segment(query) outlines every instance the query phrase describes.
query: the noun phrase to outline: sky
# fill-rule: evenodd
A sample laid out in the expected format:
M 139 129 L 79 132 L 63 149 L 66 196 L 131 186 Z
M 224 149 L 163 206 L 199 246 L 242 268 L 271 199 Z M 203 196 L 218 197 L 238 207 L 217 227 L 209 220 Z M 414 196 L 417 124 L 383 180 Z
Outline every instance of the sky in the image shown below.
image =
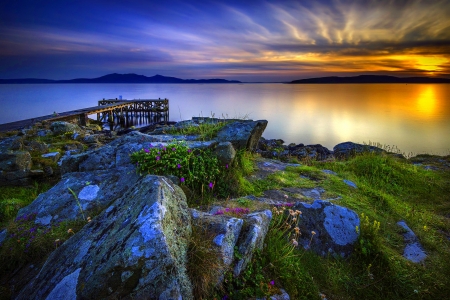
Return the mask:
M 186 79 L 201 79 L 220 78 L 250 82 L 280 82 L 313 77 L 334 76 L 352 76 L 366 74 L 389 75 L 402 77 L 417 76 L 433 76 L 450 78 L 450 1 L 418 0 L 363 1 L 329 0 L 265 1 L 239 0 L 216 1 L 88 0 L 0 0 L 0 79 L 21 78 L 69 79 L 78 78 L 93 78 L 112 73 L 133 73 L 149 76 L 158 74 Z

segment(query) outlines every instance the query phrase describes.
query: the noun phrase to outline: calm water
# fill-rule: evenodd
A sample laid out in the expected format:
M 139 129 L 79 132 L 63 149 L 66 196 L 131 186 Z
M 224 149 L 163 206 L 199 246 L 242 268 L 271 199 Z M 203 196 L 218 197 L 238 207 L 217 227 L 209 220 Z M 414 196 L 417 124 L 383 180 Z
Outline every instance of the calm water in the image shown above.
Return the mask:
M 340 142 L 351 141 L 359 143 L 377 142 L 385 145 L 396 146 L 404 152 L 442 154 L 450 154 L 450 84 L 418 84 L 310 85 L 262 84 L 66 84 L 30 84 L 28 85 L 0 85 L 0 124 L 38 116 L 98 105 L 97 101 L 103 98 L 115 98 L 122 94 L 123 99 L 145 99 L 166 98 L 170 99 L 170 120 L 177 121 L 195 116 L 211 116 L 212 112 L 217 117 L 240 117 L 247 116 L 252 119 L 267 119 L 269 123 L 263 135 L 266 138 L 282 138 L 287 143 L 322 144 L 330 149 Z

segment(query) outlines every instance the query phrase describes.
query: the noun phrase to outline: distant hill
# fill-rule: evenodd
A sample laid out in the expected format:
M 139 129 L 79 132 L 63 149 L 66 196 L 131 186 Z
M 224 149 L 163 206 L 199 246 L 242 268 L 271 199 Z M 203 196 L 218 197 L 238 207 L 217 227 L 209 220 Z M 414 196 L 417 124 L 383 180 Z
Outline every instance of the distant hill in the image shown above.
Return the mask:
M 103 76 L 96 78 L 89 79 L 87 78 L 82 78 L 67 80 L 60 80 L 38 79 L 33 78 L 19 79 L 0 79 L 0 84 L 14 84 L 57 83 L 241 83 L 240 81 L 220 79 L 201 79 L 197 80 L 193 79 L 188 79 L 186 80 L 174 77 L 168 77 L 160 75 L 149 77 L 143 75 L 131 74 L 120 74 L 114 73 Z
M 442 78 L 420 77 L 410 77 L 402 78 L 393 76 L 371 75 L 358 75 L 360 76 L 346 77 L 341 77 L 335 76 L 304 79 L 291 81 L 290 84 L 330 84 L 361 83 L 450 83 L 450 79 Z

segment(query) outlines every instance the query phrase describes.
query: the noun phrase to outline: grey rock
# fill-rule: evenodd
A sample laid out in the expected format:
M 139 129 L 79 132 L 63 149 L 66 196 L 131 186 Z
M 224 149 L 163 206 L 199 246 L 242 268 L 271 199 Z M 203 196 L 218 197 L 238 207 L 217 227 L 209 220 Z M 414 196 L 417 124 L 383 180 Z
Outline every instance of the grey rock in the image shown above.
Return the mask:
M 78 125 L 62 121 L 58 121 L 51 123 L 50 128 L 54 134 L 59 135 L 64 134 L 70 132 L 75 133 L 75 132 L 79 133 L 83 131 L 82 130 Z
M 273 300 L 290 300 L 290 296 L 288 294 L 284 289 L 280 289 L 281 294 L 273 295 L 268 298 L 268 299 Z M 265 297 L 263 298 L 257 298 L 257 300 L 266 300 L 267 298 Z
M 396 223 L 406 231 L 403 235 L 406 244 L 403 255 L 405 258 L 415 263 L 419 263 L 426 259 L 427 255 L 423 248 L 414 232 L 409 228 L 405 221 L 403 220 Z
M 38 178 L 44 177 L 45 176 L 45 172 L 42 170 L 38 169 L 36 170 L 30 170 L 28 174 L 29 177 Z
M 0 153 L 5 153 L 11 150 L 12 151 L 22 150 L 23 148 L 23 137 L 19 136 L 13 136 L 11 137 L 5 138 L 0 140 Z
M 252 151 L 256 150 L 259 140 L 267 125 L 267 120 L 260 120 L 256 121 L 239 121 L 227 124 L 218 132 L 217 137 L 218 142 L 231 142 L 236 150 L 244 149 Z
M 86 135 L 83 139 L 84 142 L 90 144 L 94 144 L 99 142 L 99 136 L 101 135 L 97 134 L 94 134 L 90 135 Z
M 16 299 L 54 299 L 61 296 L 65 299 L 193 299 L 191 284 L 186 271 L 187 253 L 187 241 L 191 233 L 191 220 L 185 197 L 181 189 L 168 181 L 163 177 L 148 175 L 133 184 L 125 194 L 118 198 L 105 210 L 58 248 L 51 254 L 37 276 L 20 292 Z
M 65 156 L 61 161 L 61 173 L 64 174 L 69 172 L 73 172 L 97 170 L 105 170 L 117 167 L 127 166 L 131 164 L 130 155 L 134 152 L 139 151 L 144 148 L 164 146 L 168 146 L 168 143 L 155 141 L 155 137 L 135 131 L 134 131 L 117 139 L 101 148 L 85 152 L 77 155 Z M 215 141 L 189 141 L 185 144 L 192 149 L 199 149 L 212 148 L 218 143 Z
M 337 175 L 335 176 L 339 175 L 335 172 L 330 170 L 324 169 L 326 170 L 322 170 L 322 172 L 330 175 Z
M 69 188 L 73 190 L 77 196 L 85 217 L 90 216 L 94 210 L 101 210 L 117 199 L 123 196 L 129 189 L 139 181 L 139 177 L 132 166 L 127 168 L 120 168 L 113 170 L 100 170 L 89 172 L 81 172 L 65 174 L 60 182 L 46 192 L 41 194 L 29 205 L 19 210 L 18 217 L 28 214 L 37 213 L 35 222 L 42 225 L 50 225 L 62 221 L 78 219 L 82 217 L 77 201 L 69 190 Z
M 220 142 L 216 147 L 215 151 L 216 155 L 220 162 L 224 165 L 231 164 L 235 158 L 236 152 L 233 146 L 230 142 Z
M 260 250 L 263 248 L 265 236 L 266 236 L 272 216 L 272 212 L 269 210 L 265 210 L 263 211 L 255 212 L 248 214 L 244 217 L 244 225 L 239 237 L 237 244 L 237 250 L 242 258 L 237 260 L 235 264 L 233 272 L 236 277 L 240 275 L 250 262 L 256 249 Z
M 213 215 L 193 209 L 191 209 L 192 221 L 195 226 L 203 226 L 210 233 L 214 236 L 213 242 L 215 246 L 219 251 L 224 267 L 221 272 L 223 275 L 233 261 L 234 257 L 234 248 L 238 240 L 241 229 L 243 224 L 243 220 L 224 215 Z
M 329 149 L 319 144 L 315 144 L 317 145 L 297 146 L 295 147 L 290 149 L 290 153 L 288 153 L 292 156 L 295 156 L 301 160 L 305 159 L 320 160 L 325 160 L 331 157 L 332 157 L 332 153 Z
M 346 257 L 352 252 L 354 243 L 357 241 L 359 235 L 356 231 L 356 226 L 360 227 L 360 221 L 358 215 L 353 211 L 347 208 L 339 206 L 327 201 L 317 200 L 310 204 L 299 202 L 293 206 L 293 210 L 300 210 L 302 214 L 298 225 L 302 233 L 298 241 L 299 245 L 302 245 L 306 249 L 310 249 L 320 255 L 325 256 L 329 253 L 335 255 Z M 315 234 L 311 234 L 314 230 Z
M 348 158 L 357 154 L 359 154 L 365 152 L 370 152 L 381 153 L 385 152 L 383 149 L 373 146 L 359 144 L 351 142 L 346 142 L 338 144 L 333 148 L 334 156 L 337 158 Z
M 57 162 L 61 156 L 62 155 L 58 152 L 53 152 L 49 153 L 41 155 L 41 157 L 45 158 L 49 158 L 50 159 L 54 162 Z
M 34 141 L 25 141 L 25 150 L 30 151 L 35 151 L 39 152 L 44 153 L 48 151 L 48 147 L 45 143 L 32 140 Z
M 31 168 L 32 162 L 30 153 L 25 151 L 9 151 L 0 153 L 0 185 L 20 185 L 27 184 L 29 180 L 28 179 L 29 172 Z
M 7 229 L 4 229 L 0 231 L 0 246 L 6 238 L 7 236 Z
M 344 179 L 343 182 L 349 186 L 353 188 L 357 189 L 357 185 L 353 182 L 349 180 Z
M 47 129 L 43 129 L 45 130 L 38 130 L 37 132 L 37 136 L 42 137 L 52 134 L 52 131 Z

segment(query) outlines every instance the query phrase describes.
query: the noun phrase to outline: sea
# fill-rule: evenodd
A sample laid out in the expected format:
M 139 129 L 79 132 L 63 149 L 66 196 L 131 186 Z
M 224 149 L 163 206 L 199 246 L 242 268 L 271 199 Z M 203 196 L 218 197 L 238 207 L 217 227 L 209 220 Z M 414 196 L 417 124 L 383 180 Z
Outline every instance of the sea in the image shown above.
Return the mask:
M 268 139 L 281 139 L 286 143 L 320 144 L 331 150 L 336 144 L 348 141 L 364 144 L 377 144 L 388 149 L 395 149 L 407 155 L 416 155 L 422 153 L 441 155 L 450 155 L 450 84 L 293 84 L 271 83 L 245 83 L 241 84 L 10 84 L 0 84 L 0 124 L 88 107 L 96 106 L 99 100 L 121 98 L 125 100 L 169 98 L 169 119 L 174 122 L 200 116 L 222 118 L 244 118 L 256 120 L 268 119 L 268 125 L 262 136 Z

